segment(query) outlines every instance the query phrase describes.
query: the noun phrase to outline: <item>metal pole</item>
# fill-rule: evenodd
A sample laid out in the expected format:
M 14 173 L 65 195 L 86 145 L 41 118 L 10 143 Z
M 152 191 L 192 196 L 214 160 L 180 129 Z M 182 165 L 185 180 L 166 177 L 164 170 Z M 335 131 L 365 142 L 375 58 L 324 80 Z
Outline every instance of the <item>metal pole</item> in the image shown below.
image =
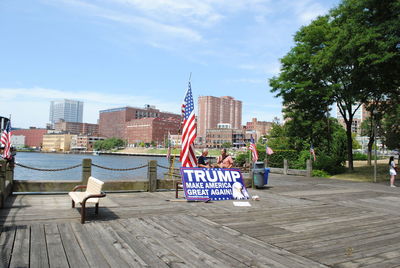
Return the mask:
M 375 119 L 374 122 L 375 123 L 374 130 L 374 139 L 375 149 L 375 153 L 374 170 L 374 181 L 376 184 L 377 180 L 377 130 L 376 132 L 377 128 L 377 123 Z

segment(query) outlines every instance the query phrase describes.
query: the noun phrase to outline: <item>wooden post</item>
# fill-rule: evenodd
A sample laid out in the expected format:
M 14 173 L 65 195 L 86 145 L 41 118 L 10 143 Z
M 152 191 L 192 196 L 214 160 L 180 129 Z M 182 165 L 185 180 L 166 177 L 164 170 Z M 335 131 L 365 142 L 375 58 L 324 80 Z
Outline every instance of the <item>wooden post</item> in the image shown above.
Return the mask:
M 284 165 L 283 169 L 284 167 L 283 174 L 286 175 L 288 174 L 288 163 L 287 159 L 284 159 Z
M 149 160 L 148 163 L 148 191 L 151 192 L 155 192 L 157 189 L 157 161 L 155 160 Z
M 5 185 L 6 179 L 6 164 L 7 162 L 5 160 L 1 159 L 0 162 L 0 199 L 0 208 L 2 208 L 4 207 L 5 197 L 5 191 L 6 183 Z
M 306 163 L 307 169 L 307 175 L 308 177 L 312 177 L 312 161 L 309 159 L 308 158 Z
M 15 163 L 13 160 L 12 162 L 8 162 L 8 164 L 6 166 L 6 180 L 11 184 L 13 183 L 14 175 L 14 167 Z
M 87 185 L 88 179 L 91 175 L 92 160 L 90 159 L 83 159 L 82 162 L 82 185 Z

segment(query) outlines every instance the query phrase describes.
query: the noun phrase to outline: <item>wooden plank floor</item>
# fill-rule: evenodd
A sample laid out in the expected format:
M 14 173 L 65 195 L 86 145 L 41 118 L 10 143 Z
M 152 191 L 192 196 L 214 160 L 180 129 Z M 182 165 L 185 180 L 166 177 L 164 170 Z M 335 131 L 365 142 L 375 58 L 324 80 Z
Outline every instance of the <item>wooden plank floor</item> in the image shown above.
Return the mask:
M 361 183 L 278 175 L 272 174 L 268 190 L 250 190 L 251 194 L 260 196 L 260 201 L 250 201 L 252 207 L 235 207 L 232 200 L 207 203 L 166 201 L 174 198 L 174 192 L 140 193 L 115 193 L 100 201 L 100 215 L 94 215 L 94 208 L 89 208 L 87 224 L 79 224 L 79 209 L 72 209 L 68 195 L 17 195 L 7 201 L 7 208 L 0 210 L 1 233 L 0 238 L 0 267 L 400 267 L 400 188 L 391 188 L 384 184 Z

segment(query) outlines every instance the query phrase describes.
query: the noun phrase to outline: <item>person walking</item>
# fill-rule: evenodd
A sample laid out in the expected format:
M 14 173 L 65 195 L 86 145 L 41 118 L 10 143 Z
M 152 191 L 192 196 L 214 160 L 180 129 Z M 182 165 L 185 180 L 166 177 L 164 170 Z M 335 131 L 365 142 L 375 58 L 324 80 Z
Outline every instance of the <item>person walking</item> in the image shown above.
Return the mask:
M 390 187 L 397 187 L 394 185 L 395 179 L 396 174 L 397 176 L 397 168 L 395 163 L 394 158 L 395 157 L 391 156 L 389 161 L 389 165 L 390 169 L 389 168 L 390 178 Z

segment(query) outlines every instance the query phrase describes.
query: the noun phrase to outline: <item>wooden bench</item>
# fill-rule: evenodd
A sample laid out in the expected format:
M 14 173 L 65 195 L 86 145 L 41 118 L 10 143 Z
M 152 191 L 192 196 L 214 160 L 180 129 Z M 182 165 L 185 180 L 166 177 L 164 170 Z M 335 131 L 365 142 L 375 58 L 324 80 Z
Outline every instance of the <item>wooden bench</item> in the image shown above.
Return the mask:
M 99 198 L 102 198 L 106 196 L 102 189 L 104 182 L 101 181 L 93 177 L 89 177 L 87 185 L 81 185 L 75 186 L 71 193 L 69 191 L 69 195 L 72 199 L 72 208 L 74 208 L 76 203 L 81 204 L 81 223 L 84 224 L 85 222 L 86 207 L 86 203 L 95 203 L 95 214 L 99 214 L 98 213 Z M 86 189 L 86 192 L 76 191 L 79 189 Z

